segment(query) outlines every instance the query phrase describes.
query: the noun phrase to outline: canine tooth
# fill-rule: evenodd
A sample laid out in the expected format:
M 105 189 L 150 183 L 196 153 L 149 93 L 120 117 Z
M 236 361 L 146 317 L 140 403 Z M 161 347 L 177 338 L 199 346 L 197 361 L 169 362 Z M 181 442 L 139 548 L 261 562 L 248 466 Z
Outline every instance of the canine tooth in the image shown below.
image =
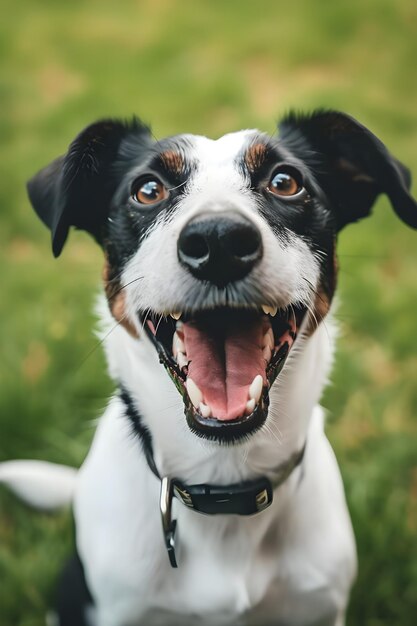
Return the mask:
M 259 401 L 262 392 L 263 384 L 263 378 L 259 373 L 254 379 L 249 388 L 249 400 L 254 399 L 256 403 Z
M 186 385 L 187 391 L 191 401 L 195 408 L 198 408 L 200 403 L 201 403 L 203 398 L 202 393 L 196 384 L 191 378 L 187 378 Z
M 182 314 L 181 312 L 171 312 L 170 314 L 173 319 L 175 320 L 179 320 Z
M 175 332 L 173 336 L 173 354 L 175 357 L 178 352 L 186 353 L 185 345 L 181 338 L 179 336 L 177 332 Z
M 202 402 L 199 405 L 199 410 L 201 414 L 204 418 L 207 418 L 211 416 L 212 414 L 210 406 L 207 405 Z
M 185 354 L 181 352 L 178 352 L 176 356 L 177 362 L 179 366 L 180 370 L 188 365 L 188 360 Z
M 252 399 L 248 401 L 246 405 L 246 414 L 249 415 L 254 411 L 256 404 L 255 400 L 253 399 Z
M 178 331 L 182 331 L 184 325 L 183 322 L 179 321 L 177 321 L 176 326 L 176 330 Z
M 177 333 L 174 333 L 172 343 L 172 353 L 175 359 L 176 355 L 177 357 L 178 349 L 178 338 L 176 334 Z
M 277 311 L 278 310 L 276 306 L 262 305 L 262 309 L 264 312 L 264 313 L 268 315 L 269 314 L 273 317 L 276 315 Z

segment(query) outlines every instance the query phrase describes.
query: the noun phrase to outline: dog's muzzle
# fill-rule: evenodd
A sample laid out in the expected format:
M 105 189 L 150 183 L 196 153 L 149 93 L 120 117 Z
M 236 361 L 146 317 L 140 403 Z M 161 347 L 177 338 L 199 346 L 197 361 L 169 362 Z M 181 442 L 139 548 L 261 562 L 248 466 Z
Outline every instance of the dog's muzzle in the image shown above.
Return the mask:
M 219 441 L 233 442 L 260 428 L 267 417 L 269 402 L 269 389 L 283 367 L 306 312 L 305 308 L 294 303 L 281 309 L 274 305 L 251 300 L 250 292 L 254 293 L 253 270 L 262 259 L 263 253 L 262 237 L 257 225 L 234 209 L 227 212 L 212 212 L 196 216 L 184 226 L 178 238 L 177 253 L 181 265 L 193 278 L 194 294 L 200 297 L 200 304 L 184 298 L 181 311 L 172 313 L 152 311 L 139 312 L 140 320 L 156 348 L 161 362 L 166 368 L 183 398 L 188 426 L 199 436 Z M 211 299 L 214 293 L 220 298 L 221 306 Z

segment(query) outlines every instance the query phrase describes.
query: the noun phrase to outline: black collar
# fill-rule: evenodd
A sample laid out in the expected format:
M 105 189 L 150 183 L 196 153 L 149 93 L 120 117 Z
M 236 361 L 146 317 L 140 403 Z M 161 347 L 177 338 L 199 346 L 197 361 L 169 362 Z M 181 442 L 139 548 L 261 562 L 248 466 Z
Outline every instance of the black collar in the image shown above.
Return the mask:
M 274 489 L 283 484 L 293 471 L 302 461 L 305 450 L 305 445 L 285 462 L 271 472 L 272 479 L 265 476 L 256 479 L 243 481 L 226 485 L 215 485 L 206 483 L 189 485 L 176 478 L 162 477 L 157 469 L 153 453 L 152 439 L 148 430 L 144 425 L 131 397 L 127 391 L 122 388 L 120 396 L 126 407 L 126 414 L 129 418 L 141 440 L 146 460 L 151 471 L 161 481 L 160 505 L 164 535 L 169 558 L 172 567 L 177 567 L 177 563 L 175 551 L 175 542 L 176 520 L 172 520 L 171 513 L 173 496 L 188 508 L 196 512 L 209 515 L 226 514 L 232 514 L 246 516 L 258 513 L 269 507 L 272 502 Z

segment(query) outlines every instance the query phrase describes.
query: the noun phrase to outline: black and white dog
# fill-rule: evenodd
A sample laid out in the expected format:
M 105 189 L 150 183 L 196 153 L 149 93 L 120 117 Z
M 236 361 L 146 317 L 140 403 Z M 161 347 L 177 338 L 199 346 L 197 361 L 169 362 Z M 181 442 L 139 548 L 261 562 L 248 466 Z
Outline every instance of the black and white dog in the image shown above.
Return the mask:
M 201 136 L 181 135 L 154 142 L 148 128 L 136 120 L 128 123 L 105 119 L 86 128 L 63 155 L 29 181 L 29 194 L 34 208 L 51 231 L 54 256 L 60 255 L 71 226 L 88 231 L 104 249 L 104 301 L 101 310 L 109 370 L 119 389 L 101 419 L 90 451 L 80 471 L 28 462 L 9 462 L 0 467 L 0 478 L 35 504 L 52 507 L 73 500 L 79 558 L 66 573 L 59 623 L 65 625 L 124 626 L 166 624 L 325 626 L 342 626 L 356 566 L 354 539 L 335 457 L 323 431 L 323 413 L 318 403 L 331 366 L 334 334 L 331 307 L 337 280 L 336 239 L 342 227 L 369 215 L 377 196 L 385 192 L 400 219 L 417 228 L 417 204 L 409 194 L 410 174 L 372 133 L 346 114 L 319 110 L 311 115 L 288 115 L 280 124 L 278 137 L 247 129 L 212 140 Z M 85 575 L 84 595 L 72 597 L 72 575 Z

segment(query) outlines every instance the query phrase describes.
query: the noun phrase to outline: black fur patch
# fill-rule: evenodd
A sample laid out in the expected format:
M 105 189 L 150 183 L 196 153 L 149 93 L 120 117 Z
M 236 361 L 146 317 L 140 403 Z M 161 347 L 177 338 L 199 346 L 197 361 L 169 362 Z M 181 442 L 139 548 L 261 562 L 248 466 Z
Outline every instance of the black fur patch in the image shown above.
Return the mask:
M 55 257 L 60 254 L 67 238 L 71 226 L 88 231 L 100 244 L 103 239 L 103 229 L 111 200 L 117 186 L 118 181 L 111 171 L 117 157 L 122 140 L 128 136 L 136 139 L 137 144 L 142 147 L 150 142 L 148 129 L 135 118 L 129 123 L 111 120 L 104 120 L 91 125 L 81 132 L 71 144 L 66 155 L 58 158 L 32 178 L 28 183 L 28 193 L 35 210 L 43 221 L 51 229 L 53 250 Z
M 59 578 L 56 596 L 55 610 L 59 619 L 59 626 L 88 626 L 86 619 L 86 612 L 93 604 L 93 600 L 85 579 L 83 566 L 78 554 L 76 552 L 73 557 L 67 562 Z

